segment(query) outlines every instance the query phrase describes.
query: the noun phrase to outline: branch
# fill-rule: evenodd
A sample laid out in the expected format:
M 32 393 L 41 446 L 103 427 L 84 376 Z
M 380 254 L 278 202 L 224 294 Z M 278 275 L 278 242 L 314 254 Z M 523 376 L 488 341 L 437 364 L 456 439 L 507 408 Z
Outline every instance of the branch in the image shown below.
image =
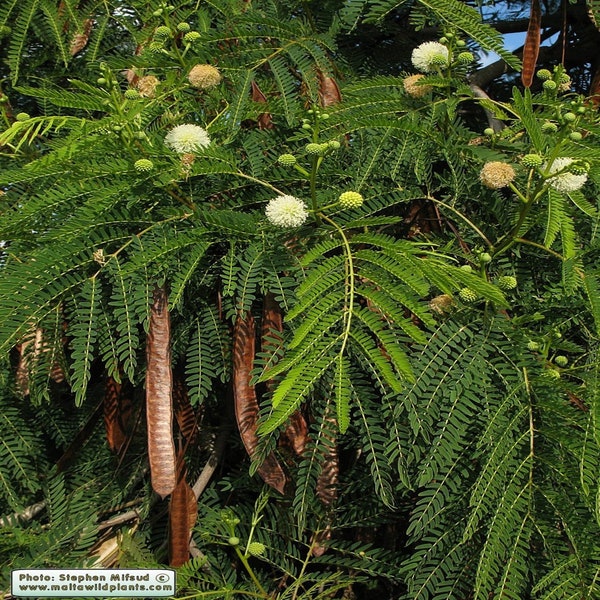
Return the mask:
M 229 426 L 223 428 L 216 439 L 214 447 L 205 465 L 192 488 L 196 499 L 198 499 L 208 484 L 219 463 L 225 449 L 228 438 L 232 428 L 230 424 Z
M 45 509 L 47 503 L 45 500 L 29 506 L 20 512 L 5 516 L 0 519 L 0 527 L 9 527 L 14 525 L 15 521 L 30 521 Z

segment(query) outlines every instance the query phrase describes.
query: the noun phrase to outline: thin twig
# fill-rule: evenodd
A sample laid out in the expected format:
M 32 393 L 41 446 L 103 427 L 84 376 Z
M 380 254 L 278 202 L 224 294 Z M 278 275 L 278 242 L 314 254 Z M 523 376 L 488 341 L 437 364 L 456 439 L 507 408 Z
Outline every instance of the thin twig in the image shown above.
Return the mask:
M 192 488 L 196 499 L 198 499 L 208 484 L 219 463 L 225 449 L 227 440 L 231 431 L 231 426 L 223 428 L 217 437 L 214 447 L 205 465 Z

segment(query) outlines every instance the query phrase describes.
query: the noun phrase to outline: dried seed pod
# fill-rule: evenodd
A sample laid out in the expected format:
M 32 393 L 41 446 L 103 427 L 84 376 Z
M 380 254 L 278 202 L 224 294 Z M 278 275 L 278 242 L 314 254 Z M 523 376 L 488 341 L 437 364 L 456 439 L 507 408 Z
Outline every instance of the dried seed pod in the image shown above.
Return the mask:
M 172 428 L 173 421 L 171 357 L 170 352 L 170 320 L 167 295 L 165 288 L 156 286 L 153 293 L 153 302 L 151 306 L 149 326 L 146 348 L 147 363 L 146 380 L 146 408 L 148 449 L 152 486 L 155 492 L 164 498 L 172 492 L 177 483 L 175 453 Z

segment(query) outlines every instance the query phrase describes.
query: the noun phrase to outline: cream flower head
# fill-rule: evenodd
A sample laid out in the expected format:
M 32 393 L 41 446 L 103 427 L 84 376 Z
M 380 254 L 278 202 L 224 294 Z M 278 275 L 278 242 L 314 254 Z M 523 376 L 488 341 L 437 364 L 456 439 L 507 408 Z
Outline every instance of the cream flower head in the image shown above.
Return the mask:
M 179 154 L 193 153 L 209 146 L 210 139 L 206 131 L 202 128 L 193 124 L 184 124 L 175 127 L 165 136 L 165 144 L 170 148 Z
M 152 75 L 147 75 L 149 76 L 144 76 L 139 79 L 136 84 L 136 87 L 142 97 L 154 98 L 156 88 L 160 82 L 159 82 L 158 78 Z
M 418 82 L 426 76 L 422 74 L 416 74 L 406 77 L 403 81 L 403 87 L 407 94 L 414 98 L 421 98 L 428 94 L 433 88 L 429 85 L 419 85 Z
M 298 227 L 304 223 L 308 219 L 308 214 L 305 203 L 293 196 L 289 195 L 281 195 L 269 201 L 266 208 L 265 213 L 268 220 L 274 225 L 285 228 Z
M 576 174 L 565 170 L 574 162 L 573 158 L 561 157 L 554 160 L 548 170 L 549 174 L 560 173 L 548 179 L 548 181 L 553 188 L 558 191 L 564 193 L 578 190 L 587 182 L 587 174 Z M 548 168 L 546 164 L 544 168 Z
M 207 64 L 198 64 L 191 69 L 188 75 L 188 79 L 190 83 L 194 88 L 203 89 L 208 89 L 216 86 L 221 82 L 222 78 L 220 71 L 216 68 Z
M 449 62 L 449 51 L 447 47 L 438 42 L 430 41 L 421 44 L 413 50 L 411 58 L 413 64 L 415 68 L 424 73 L 428 73 L 435 72 L 437 66 L 447 66 Z
M 499 189 L 505 187 L 512 182 L 516 174 L 514 169 L 510 164 L 497 161 L 493 161 L 485 163 L 485 164 L 480 173 L 480 179 L 484 186 L 490 189 Z

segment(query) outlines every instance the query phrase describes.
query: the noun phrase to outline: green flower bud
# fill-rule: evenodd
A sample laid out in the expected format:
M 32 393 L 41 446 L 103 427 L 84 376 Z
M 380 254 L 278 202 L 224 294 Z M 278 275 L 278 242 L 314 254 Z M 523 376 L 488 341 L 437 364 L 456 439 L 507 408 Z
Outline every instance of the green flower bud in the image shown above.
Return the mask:
M 443 36 L 444 37 L 439 38 L 439 42 L 442 44 L 448 44 L 449 41 L 447 37 Z
M 293 166 L 297 161 L 296 157 L 294 155 L 287 153 L 289 154 L 283 154 L 278 157 L 277 162 L 282 165 L 285 166 Z
M 248 547 L 248 553 L 253 556 L 259 556 L 263 555 L 266 549 L 265 545 L 259 542 L 251 542 Z
M 590 168 L 590 164 L 585 161 L 578 161 L 571 163 L 568 167 L 568 171 L 576 175 L 583 175 L 588 173 Z
M 562 378 L 560 372 L 555 369 L 549 368 L 550 369 L 546 369 L 543 375 L 544 376 L 550 379 L 558 379 Z
M 303 123 L 302 128 L 303 129 L 308 130 L 312 129 L 311 125 L 308 123 Z
M 579 132 L 572 132 L 571 134 L 570 132 L 569 138 L 573 141 L 577 142 L 582 140 L 583 139 L 583 135 Z
M 1 95 L 0 98 L 0 104 L 3 104 L 8 102 L 8 97 L 4 95 Z
M 184 42 L 189 44 L 193 43 L 197 41 L 201 38 L 201 34 L 199 32 L 195 31 L 191 31 L 187 33 L 186 33 L 183 38 Z
M 336 140 L 332 140 L 328 142 L 328 147 L 333 150 L 338 150 L 341 146 L 340 142 Z
M 531 168 L 540 167 L 543 163 L 543 159 L 540 155 L 536 154 L 527 154 L 522 157 L 521 162 L 524 166 Z
M 527 346 L 528 350 L 532 351 L 536 351 L 539 350 L 539 346 L 540 347 L 538 342 L 532 340 L 528 342 Z
M 189 24 L 185 22 L 179 22 L 176 27 L 179 32 L 185 33 L 190 32 L 191 28 Z
M 305 146 L 305 150 L 307 154 L 314 155 L 322 155 L 322 145 L 320 144 L 314 143 L 310 143 Z
M 465 264 L 466 265 L 461 265 L 460 268 L 463 271 L 467 273 L 472 273 L 473 271 L 471 265 Z
M 460 299 L 465 302 L 470 303 L 476 302 L 479 297 L 477 293 L 469 288 L 465 287 L 460 289 L 458 293 Z
M 559 77 L 559 83 L 564 84 L 569 84 L 571 83 L 571 79 L 569 75 L 565 73 L 561 73 Z
M 140 94 L 138 90 L 133 89 L 129 89 L 125 91 L 124 96 L 126 99 L 131 100 L 135 100 L 140 98 Z
M 548 121 L 544 123 L 543 123 L 541 127 L 543 133 L 549 134 L 558 132 L 558 128 L 556 124 L 549 121 Z
M 581 106 L 577 108 L 577 113 L 580 114 L 585 114 L 587 111 L 586 107 L 582 106 Z
M 156 40 L 151 42 L 148 47 L 148 51 L 153 54 L 160 53 L 163 49 L 163 42 L 161 41 Z
M 567 366 L 567 365 L 569 361 L 567 357 L 563 355 L 557 355 L 554 360 L 554 361 L 558 366 L 563 367 Z
M 475 59 L 474 55 L 470 52 L 466 51 L 467 52 L 463 52 L 459 53 L 456 59 L 459 64 L 467 65 L 468 64 L 472 63 Z
M 106 78 L 102 77 L 101 77 L 97 79 L 97 84 L 100 85 L 105 85 L 107 82 Z
M 493 136 L 495 133 L 493 128 L 489 127 L 487 128 L 485 128 L 483 132 L 484 134 L 485 135 L 489 137 Z
M 563 117 L 565 121 L 570 123 L 575 121 L 577 117 L 576 116 L 575 114 L 571 112 L 568 112 L 564 114 Z
M 437 55 L 433 56 L 432 56 L 430 60 L 430 64 L 437 66 L 444 67 L 448 66 L 448 58 L 440 54 Z
M 547 69 L 541 69 L 536 74 L 538 78 L 544 81 L 548 80 L 552 78 L 552 73 Z
M 492 258 L 490 254 L 486 252 L 484 252 L 480 254 L 479 259 L 482 264 L 486 264 L 491 262 L 492 260 Z
M 467 44 L 464 40 L 460 40 L 460 39 L 456 41 L 457 48 L 458 47 L 465 47 Z
M 154 165 L 152 161 L 148 159 L 138 159 L 134 164 L 134 168 L 139 172 L 147 172 L 153 169 Z
M 551 91 L 552 91 L 556 90 L 557 86 L 557 84 L 552 80 L 548 80 L 544 81 L 543 86 L 544 90 Z
M 232 546 L 238 546 L 240 543 L 240 539 L 236 536 L 232 536 L 228 538 L 228 543 Z
M 507 291 L 515 289 L 517 286 L 517 279 L 513 276 L 500 276 L 497 281 L 498 287 L 502 290 Z
M 357 192 L 352 191 L 348 191 L 341 194 L 338 200 L 341 207 L 345 209 L 351 209 L 360 207 L 363 203 L 363 199 L 362 195 Z
M 22 122 L 27 121 L 31 118 L 29 114 L 24 112 L 20 112 L 15 117 L 17 121 Z
M 154 36 L 158 38 L 163 38 L 170 37 L 171 35 L 171 29 L 167 26 L 163 25 L 158 27 L 157 28 L 154 33 Z
M 330 117 L 331 116 L 327 113 L 321 113 L 318 118 L 325 120 L 329 119 Z
M 153 16 L 158 17 L 162 15 L 162 9 L 156 9 L 152 14 Z

